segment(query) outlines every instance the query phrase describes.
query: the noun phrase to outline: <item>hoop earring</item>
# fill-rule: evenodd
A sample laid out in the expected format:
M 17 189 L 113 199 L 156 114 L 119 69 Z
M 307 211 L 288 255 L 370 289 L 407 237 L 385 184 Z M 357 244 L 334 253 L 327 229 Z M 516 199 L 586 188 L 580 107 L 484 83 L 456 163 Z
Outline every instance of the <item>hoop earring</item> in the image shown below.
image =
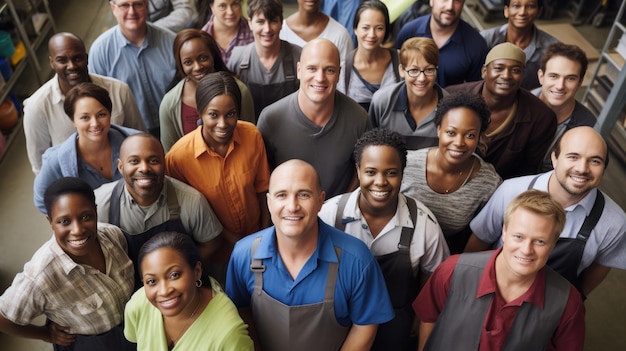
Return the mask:
M 198 288 L 202 287 L 203 282 L 201 281 L 203 280 L 198 279 L 195 283 L 196 287 Z

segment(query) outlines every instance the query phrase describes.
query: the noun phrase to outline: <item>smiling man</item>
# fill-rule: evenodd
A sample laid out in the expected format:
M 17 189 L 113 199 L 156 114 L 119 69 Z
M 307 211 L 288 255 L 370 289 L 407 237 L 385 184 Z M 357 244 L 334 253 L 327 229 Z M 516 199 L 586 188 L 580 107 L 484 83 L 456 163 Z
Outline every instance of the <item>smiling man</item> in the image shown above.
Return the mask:
M 549 194 L 538 190 L 529 190 L 515 197 L 507 207 L 506 212 L 498 218 L 504 223 L 500 228 L 503 246 L 494 252 L 470 253 L 452 256 L 437 268 L 412 305 L 421 321 L 419 334 L 420 342 L 418 350 L 478 350 L 482 351 L 509 350 L 558 350 L 579 351 L 583 350 L 585 334 L 585 308 L 581 298 L 573 286 L 546 265 L 550 252 L 554 247 L 566 221 L 564 210 Z
M 297 66 L 297 75 L 300 80 L 299 90 L 266 107 L 261 113 L 257 125 L 264 139 L 270 167 L 274 168 L 288 159 L 301 159 L 313 165 L 320 176 L 323 189 L 330 197 L 356 189 L 356 181 L 354 163 L 352 159 L 352 153 L 355 142 L 369 127 L 367 113 L 359 104 L 336 90 L 340 71 L 339 51 L 333 43 L 325 39 L 314 39 L 305 45 Z
M 28 157 L 34 174 L 39 173 L 42 163 L 42 156 L 46 149 L 59 144 L 66 140 L 76 129 L 66 114 L 63 105 L 66 93 L 73 87 L 81 83 L 90 82 L 106 89 L 112 101 L 111 123 L 139 130 L 146 130 L 134 97 L 128 85 L 116 79 L 88 73 L 88 57 L 83 41 L 73 33 L 61 32 L 50 37 L 48 45 L 50 66 L 55 72 L 55 76 L 45 83 L 24 102 L 24 129 Z
M 205 197 L 191 186 L 165 175 L 164 152 L 159 140 L 150 134 L 140 133 L 127 138 L 122 144 L 117 166 L 124 179 L 106 184 L 95 190 L 99 221 L 113 224 L 121 228 L 127 238 L 129 249 L 129 256 L 137 265 L 137 255 L 142 244 L 158 233 L 165 231 L 174 231 L 191 235 L 197 245 L 203 262 L 207 262 L 209 257 L 219 248 L 222 227 Z
M 226 292 L 247 319 L 251 309 L 252 317 L 258 333 L 258 338 L 264 350 L 283 351 L 352 350 L 369 351 L 376 334 L 377 325 L 389 321 L 393 316 L 393 311 L 380 269 L 367 247 L 360 241 L 322 222 L 317 216 L 325 199 L 317 173 L 311 165 L 301 160 L 290 160 L 277 167 L 271 175 L 267 197 L 268 206 L 274 226 L 241 239 L 236 245 L 229 261 Z
M 466 251 L 477 251 L 500 245 L 499 231 L 502 226 L 502 215 L 507 205 L 514 197 L 525 189 L 536 189 L 546 191 L 565 209 L 567 221 L 556 246 L 551 255 L 548 265 L 569 280 L 584 296 L 589 294 L 606 276 L 611 268 L 626 269 L 626 253 L 624 249 L 626 233 L 626 215 L 615 202 L 597 188 L 608 164 L 608 151 L 606 143 L 594 129 L 583 125 L 567 131 L 556 145 L 551 155 L 554 171 L 536 175 L 511 179 L 501 184 L 483 209 L 470 224 L 473 233 L 466 247 Z
M 489 51 L 482 69 L 483 81 L 473 82 L 446 87 L 447 92 L 468 91 L 480 95 L 484 98 L 491 113 L 491 121 L 489 127 L 486 131 L 487 141 L 487 153 L 484 159 L 493 165 L 500 176 L 504 179 L 536 173 L 540 168 L 543 158 L 554 136 L 556 128 L 556 119 L 554 113 L 541 101 L 531 93 L 520 86 L 525 68 L 525 54 L 523 50 L 511 43 L 506 42 L 497 45 Z
M 547 171 L 552 169 L 550 154 L 552 147 L 565 131 L 578 126 L 588 126 L 593 127 L 597 121 L 596 116 L 582 104 L 575 100 L 576 93 L 581 86 L 587 69 L 588 61 L 585 52 L 576 45 L 557 43 L 549 46 L 541 59 L 540 68 L 537 73 L 541 87 L 532 91 L 556 114 L 558 124 L 556 133 L 549 151 L 544 158 L 542 170 Z

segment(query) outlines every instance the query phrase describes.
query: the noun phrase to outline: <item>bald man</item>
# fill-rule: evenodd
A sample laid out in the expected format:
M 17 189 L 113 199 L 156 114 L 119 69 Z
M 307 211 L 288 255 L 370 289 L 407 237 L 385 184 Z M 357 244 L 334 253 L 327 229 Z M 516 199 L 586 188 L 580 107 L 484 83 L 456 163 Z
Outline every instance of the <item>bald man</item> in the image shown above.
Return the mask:
M 121 228 L 127 238 L 130 258 L 137 265 L 137 257 L 140 247 L 153 236 L 164 231 L 174 231 L 190 235 L 197 244 L 203 263 L 208 262 L 211 256 L 219 247 L 223 228 L 206 199 L 200 192 L 188 185 L 165 175 L 164 151 L 160 141 L 150 134 L 141 133 L 127 137 L 121 145 L 117 167 L 123 178 L 115 182 L 105 184 L 95 190 L 96 201 L 99 221 L 113 224 Z M 136 289 L 141 285 L 140 281 L 136 281 Z
M 143 131 L 145 128 L 135 99 L 128 85 L 116 79 L 88 73 L 87 62 L 87 54 L 83 40 L 71 33 L 62 32 L 52 36 L 49 41 L 49 60 L 51 68 L 56 72 L 55 76 L 43 85 L 24 102 L 24 131 L 26 139 L 27 153 L 32 169 L 35 174 L 39 172 L 42 163 L 41 158 L 45 150 L 66 140 L 76 130 L 70 119 L 65 113 L 63 106 L 65 95 L 71 88 L 80 83 L 91 82 L 108 90 L 113 106 L 111 117 L 111 123 Z
M 263 349 L 276 351 L 291 350 L 369 350 L 376 334 L 378 324 L 391 320 L 393 312 L 382 274 L 373 256 L 363 242 L 322 222 L 317 215 L 325 199 L 325 193 L 321 189 L 318 175 L 311 165 L 301 160 L 290 160 L 277 167 L 271 175 L 267 200 L 274 226 L 242 239 L 236 244 L 229 263 L 226 288 L 228 295 L 241 310 L 244 316 L 248 316 L 251 308 L 252 316 Z
M 486 205 L 470 224 L 473 233 L 466 247 L 466 251 L 476 251 L 501 246 L 500 236 L 504 211 L 508 203 L 517 195 L 527 189 L 536 189 L 549 192 L 552 196 L 566 210 L 566 223 L 555 248 L 551 253 L 548 265 L 566 278 L 585 296 L 601 283 L 611 268 L 626 269 L 626 250 L 624 250 L 626 231 L 626 214 L 615 202 L 597 188 L 608 164 L 608 151 L 606 143 L 598 132 L 591 127 L 583 126 L 569 129 L 557 143 L 551 155 L 554 170 L 543 174 L 514 178 L 503 182 Z
M 339 51 L 333 43 L 325 39 L 314 39 L 304 46 L 297 67 L 297 74 L 300 84 L 298 91 L 281 99 L 265 108 L 261 113 L 257 125 L 265 142 L 270 168 L 274 168 L 286 160 L 297 158 L 311 163 L 320 176 L 322 189 L 330 197 L 356 189 L 355 167 L 352 158 L 352 152 L 357 139 L 369 128 L 367 113 L 360 105 L 336 90 L 340 71 L 340 62 Z

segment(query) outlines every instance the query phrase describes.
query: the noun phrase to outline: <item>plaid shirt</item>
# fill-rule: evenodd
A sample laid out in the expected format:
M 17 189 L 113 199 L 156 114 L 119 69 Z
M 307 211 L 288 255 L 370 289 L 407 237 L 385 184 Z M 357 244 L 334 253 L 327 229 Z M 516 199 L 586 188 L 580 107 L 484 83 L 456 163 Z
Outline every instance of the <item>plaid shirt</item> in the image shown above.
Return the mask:
M 28 325 L 35 318 L 43 314 L 50 320 L 69 329 L 69 333 L 74 334 L 95 335 L 108 331 L 122 322 L 125 305 L 133 292 L 134 272 L 133 264 L 126 254 L 127 248 L 126 240 L 119 228 L 103 223 L 98 223 L 98 239 L 106 261 L 106 275 L 92 267 L 75 263 L 58 245 L 54 236 L 35 252 L 31 260 L 25 264 L 23 272 L 17 274 L 12 284 L 0 298 L 0 312 L 6 318 L 20 325 Z
M 247 21 L 242 17 L 239 22 L 237 35 L 231 40 L 227 48 L 223 49 L 220 45 L 217 45 L 220 51 L 222 59 L 226 65 L 229 59 L 235 46 L 244 46 L 253 42 L 254 38 L 253 34 L 248 25 Z M 212 14 L 209 20 L 206 25 L 201 29 L 213 36 L 214 15 Z

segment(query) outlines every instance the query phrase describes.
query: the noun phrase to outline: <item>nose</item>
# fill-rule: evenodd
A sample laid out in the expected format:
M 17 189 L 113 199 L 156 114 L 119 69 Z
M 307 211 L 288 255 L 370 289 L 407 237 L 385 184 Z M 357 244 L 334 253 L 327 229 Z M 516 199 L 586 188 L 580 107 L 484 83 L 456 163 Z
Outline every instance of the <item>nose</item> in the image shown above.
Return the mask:
M 564 88 L 565 82 L 565 78 L 563 77 L 557 80 L 555 84 L 555 87 L 560 90 Z
M 97 117 L 96 116 L 92 116 L 90 119 L 90 125 L 94 127 L 99 125 L 99 122 Z
M 522 244 L 520 249 L 521 251 L 524 255 L 528 255 L 532 254 L 533 250 L 533 244 L 531 240 L 524 240 Z
M 192 70 L 196 71 L 201 69 L 202 67 L 201 63 L 198 61 L 194 61 L 193 64 Z
M 149 169 L 149 165 L 148 162 L 144 161 L 140 161 L 138 165 L 138 169 L 139 171 L 144 173 Z
M 289 196 L 287 202 L 287 207 L 288 211 L 292 213 L 297 211 L 300 208 L 298 199 L 297 195 L 292 195 L 294 196 Z
M 78 220 L 73 220 L 71 224 L 70 233 L 76 235 L 76 234 L 80 234 L 82 231 L 82 226 L 79 222 Z
M 383 172 L 377 172 L 374 179 L 374 184 L 377 185 L 385 185 L 387 182 L 387 178 L 385 173 Z
M 578 159 L 575 165 L 575 170 L 580 174 L 584 174 L 588 173 L 589 169 L 589 165 L 586 159 L 582 157 Z
M 270 30 L 270 22 L 268 21 L 266 21 L 263 25 L 262 29 L 264 33 L 265 32 L 269 32 Z
M 169 291 L 169 284 L 167 280 L 168 279 L 160 279 L 157 285 L 157 291 L 158 295 L 165 296 L 167 296 Z
M 325 78 L 325 73 L 323 68 L 319 68 L 315 74 L 315 80 L 320 82 L 324 80 Z
M 463 135 L 460 133 L 458 133 L 454 139 L 454 144 L 457 146 L 463 146 L 465 144 L 465 140 L 464 135 Z

